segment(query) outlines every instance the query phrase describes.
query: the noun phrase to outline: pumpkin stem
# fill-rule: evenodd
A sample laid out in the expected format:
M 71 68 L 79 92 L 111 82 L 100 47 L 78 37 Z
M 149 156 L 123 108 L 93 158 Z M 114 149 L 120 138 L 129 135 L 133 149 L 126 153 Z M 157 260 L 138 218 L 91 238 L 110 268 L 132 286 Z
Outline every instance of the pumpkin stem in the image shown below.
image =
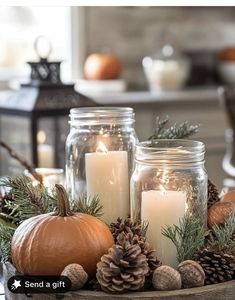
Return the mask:
M 64 217 L 73 215 L 73 214 L 70 208 L 69 200 L 68 195 L 65 189 L 62 185 L 58 184 L 55 185 L 56 190 L 57 200 L 57 209 L 55 213 L 54 214 L 55 216 L 59 216 Z

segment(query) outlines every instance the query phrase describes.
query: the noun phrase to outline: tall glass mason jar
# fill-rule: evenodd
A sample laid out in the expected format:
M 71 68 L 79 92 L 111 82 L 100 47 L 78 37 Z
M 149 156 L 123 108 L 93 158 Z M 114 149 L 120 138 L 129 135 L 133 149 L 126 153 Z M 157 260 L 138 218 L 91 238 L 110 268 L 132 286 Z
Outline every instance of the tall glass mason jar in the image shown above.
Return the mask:
M 204 159 L 205 147 L 202 142 L 187 140 L 156 140 L 155 142 L 149 141 L 140 143 L 136 146 L 135 161 L 135 170 L 131 178 L 131 217 L 148 223 L 147 239 L 152 246 L 156 249 L 156 253 L 163 263 L 174 267 L 177 265 L 176 254 L 176 249 L 171 241 L 161 234 L 161 229 L 167 225 L 179 225 L 179 220 L 184 216 L 186 212 L 200 219 L 202 224 L 206 226 L 207 216 L 207 174 L 204 165 Z
M 89 197 L 99 196 L 103 209 L 103 220 L 109 223 L 116 220 L 118 216 L 125 218 L 130 214 L 129 187 L 129 182 L 130 176 L 133 170 L 133 156 L 134 148 L 137 142 L 137 137 L 134 128 L 134 112 L 132 108 L 122 107 L 90 107 L 86 108 L 75 108 L 70 110 L 70 123 L 71 129 L 66 142 L 66 185 L 72 201 L 78 201 L 81 194 L 86 193 Z

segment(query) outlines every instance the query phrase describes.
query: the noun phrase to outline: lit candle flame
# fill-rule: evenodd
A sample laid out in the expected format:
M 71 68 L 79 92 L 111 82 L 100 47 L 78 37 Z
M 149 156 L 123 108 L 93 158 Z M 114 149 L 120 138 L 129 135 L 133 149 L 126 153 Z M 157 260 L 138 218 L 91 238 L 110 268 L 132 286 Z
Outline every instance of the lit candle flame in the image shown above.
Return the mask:
M 99 134 L 102 135 L 103 135 L 104 131 L 104 129 L 102 127 L 99 131 Z
M 38 131 L 37 136 L 38 145 L 39 144 L 44 144 L 46 140 L 46 135 L 45 131 L 42 130 Z
M 96 150 L 96 152 L 103 152 L 107 153 L 108 151 L 104 143 L 100 141 L 99 140 L 98 146 Z
M 162 194 L 166 194 L 166 190 L 163 185 L 160 184 L 159 186 L 160 190 L 162 193 Z

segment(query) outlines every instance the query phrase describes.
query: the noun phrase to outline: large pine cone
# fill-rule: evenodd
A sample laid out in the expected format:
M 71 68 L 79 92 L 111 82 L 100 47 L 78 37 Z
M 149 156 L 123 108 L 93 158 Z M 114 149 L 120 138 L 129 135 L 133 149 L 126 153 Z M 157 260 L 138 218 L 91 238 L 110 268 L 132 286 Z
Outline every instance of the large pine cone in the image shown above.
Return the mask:
M 125 238 L 128 239 L 131 244 L 135 245 L 139 245 L 141 249 L 141 253 L 145 255 L 148 263 L 149 268 L 149 272 L 148 275 L 151 275 L 155 269 L 161 265 L 161 262 L 157 259 L 155 255 L 155 251 L 149 244 L 146 240 L 145 236 L 143 234 L 142 227 L 140 223 L 138 222 L 134 222 L 129 218 L 124 220 L 124 221 L 120 218 L 118 218 L 116 223 L 111 223 L 110 228 L 111 231 L 114 238 L 115 243 L 118 243 L 118 238 L 120 243 L 124 236 L 122 234 L 122 233 L 126 233 Z
M 146 242 L 144 237 L 135 235 L 131 234 L 133 233 L 128 233 L 130 234 L 122 235 L 122 234 L 118 236 L 118 239 L 116 243 L 118 244 L 122 241 L 124 237 L 131 243 L 129 244 L 138 245 L 141 249 L 141 253 L 145 255 L 148 263 L 149 269 L 148 275 L 151 275 L 155 269 L 161 265 L 161 263 L 156 257 L 154 254 L 155 254 L 155 250 L 152 249 L 148 242 Z
M 101 261 L 97 265 L 97 272 L 96 276 L 98 281 L 101 286 L 102 290 L 106 292 L 115 292 L 117 293 L 130 291 L 137 290 L 141 289 L 144 285 L 146 276 L 149 270 L 147 260 L 145 256 L 141 252 L 140 246 L 136 244 L 134 245 L 131 244 L 128 237 L 123 233 L 118 236 L 116 245 L 109 249 L 109 253 L 102 256 Z
M 219 195 L 218 189 L 217 188 L 213 182 L 209 179 L 208 180 L 208 194 L 207 207 L 208 209 L 214 204 L 220 200 Z
M 218 253 L 208 249 L 202 249 L 204 250 L 198 252 L 195 257 L 195 259 L 202 267 L 206 275 L 205 282 L 206 285 L 224 282 L 227 281 L 232 280 L 235 269 L 235 258 L 231 255 L 226 254 L 222 253 Z

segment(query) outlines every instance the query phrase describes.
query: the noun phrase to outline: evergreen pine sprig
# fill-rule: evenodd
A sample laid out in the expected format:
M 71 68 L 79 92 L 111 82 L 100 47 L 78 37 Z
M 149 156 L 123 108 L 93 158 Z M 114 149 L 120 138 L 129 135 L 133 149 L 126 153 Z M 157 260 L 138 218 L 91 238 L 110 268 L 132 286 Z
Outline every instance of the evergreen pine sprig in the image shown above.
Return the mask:
M 98 195 L 91 197 L 87 196 L 86 193 L 82 193 L 84 194 L 81 194 L 78 200 L 79 201 L 74 202 L 72 206 L 72 211 L 75 212 L 83 213 L 91 215 L 95 217 L 100 218 L 103 214 L 102 209 L 103 211 L 103 205 L 100 204 L 100 200 L 98 196 Z
M 209 246 L 213 247 L 217 246 L 218 250 L 225 253 L 230 254 L 234 251 L 235 247 L 235 241 L 233 238 L 233 234 L 235 231 L 235 215 L 231 213 L 231 215 L 226 221 L 224 225 L 225 226 L 218 225 L 214 225 L 211 230 L 212 235 L 210 235 Z
M 1 262 L 5 262 L 10 260 L 11 254 L 10 256 L 11 241 L 16 227 L 13 226 L 15 225 L 9 224 L 8 224 L 2 220 L 0 220 L 0 252 Z
M 147 237 L 146 236 L 148 229 L 149 223 L 146 221 L 142 221 L 141 224 L 141 233 L 143 237 Z
M 195 124 L 190 124 L 186 121 L 178 124 L 176 123 L 172 126 L 165 128 L 166 126 L 169 122 L 169 118 L 167 117 L 161 121 L 160 117 L 157 117 L 156 120 L 155 130 L 153 135 L 149 137 L 149 140 L 164 139 L 181 139 L 189 137 L 198 132 L 199 125 Z
M 141 227 L 141 234 L 143 237 L 147 237 L 146 236 L 148 230 L 149 222 L 145 220 L 141 220 L 140 215 L 140 213 L 138 213 L 137 212 L 136 217 L 133 218 L 133 223 L 136 225 L 140 225 Z
M 179 262 L 189 259 L 193 259 L 194 254 L 204 245 L 205 237 L 204 229 L 199 219 L 188 214 L 187 213 L 184 217 L 179 220 L 179 225 L 175 225 L 171 226 L 167 225 L 162 229 L 162 235 L 170 239 L 176 247 L 177 253 L 177 258 Z
M 40 185 L 34 186 L 31 180 L 27 176 L 21 175 L 23 176 L 8 177 L 4 178 L 0 181 L 0 185 L 10 189 L 13 196 L 13 200 L 6 201 L 6 206 L 11 212 L 8 217 L 8 219 L 12 219 L 14 223 L 18 224 L 27 219 L 33 216 L 53 211 L 56 205 L 56 200 L 48 191 L 44 186 Z

